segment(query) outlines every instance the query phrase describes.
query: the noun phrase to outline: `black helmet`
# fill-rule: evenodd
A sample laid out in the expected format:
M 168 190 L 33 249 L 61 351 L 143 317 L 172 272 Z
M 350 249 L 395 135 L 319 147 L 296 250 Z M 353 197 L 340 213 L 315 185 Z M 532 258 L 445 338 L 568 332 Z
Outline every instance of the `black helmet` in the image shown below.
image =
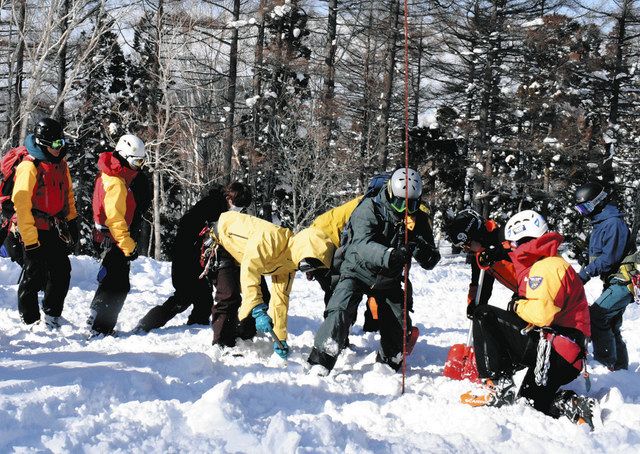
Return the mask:
M 61 124 L 57 121 L 51 118 L 42 118 L 37 124 L 34 130 L 34 134 L 37 144 L 57 149 L 64 146 L 63 132 Z
M 444 230 L 450 242 L 456 246 L 461 246 L 473 240 L 478 241 L 483 233 L 485 220 L 479 213 L 471 209 L 465 209 L 445 221 Z
M 590 182 L 578 187 L 575 194 L 576 202 L 575 208 L 582 216 L 589 216 L 600 210 L 606 203 L 608 195 L 601 184 L 596 182 Z

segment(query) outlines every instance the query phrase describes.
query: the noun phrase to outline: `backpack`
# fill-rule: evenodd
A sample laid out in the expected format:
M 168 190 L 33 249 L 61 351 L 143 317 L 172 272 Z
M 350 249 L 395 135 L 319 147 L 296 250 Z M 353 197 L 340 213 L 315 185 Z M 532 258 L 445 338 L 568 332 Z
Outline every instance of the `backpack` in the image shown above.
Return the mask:
M 9 150 L 2 159 L 0 166 L 0 202 L 1 206 L 0 221 L 0 246 L 4 243 L 9 227 L 11 219 L 14 215 L 15 211 L 11 198 L 15 180 L 15 174 L 17 166 L 29 155 L 26 147 L 16 147 Z M 38 161 L 34 161 L 36 165 Z

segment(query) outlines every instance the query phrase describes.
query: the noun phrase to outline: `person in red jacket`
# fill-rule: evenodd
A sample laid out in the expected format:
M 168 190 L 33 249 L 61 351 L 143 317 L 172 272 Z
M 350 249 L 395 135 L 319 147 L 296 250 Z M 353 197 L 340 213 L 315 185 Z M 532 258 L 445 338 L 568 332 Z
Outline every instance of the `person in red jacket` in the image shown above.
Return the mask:
M 136 259 L 138 255 L 136 241 L 132 238 L 131 227 L 135 217 L 146 210 L 148 203 L 146 176 L 140 171 L 145 161 L 145 151 L 144 142 L 134 135 L 127 134 L 120 138 L 113 152 L 107 152 L 100 154 L 98 162 L 99 173 L 95 183 L 93 197 L 93 215 L 95 226 L 95 240 L 104 250 L 102 263 L 98 275 L 99 284 L 91 304 L 91 312 L 87 322 L 90 327 L 90 337 L 101 335 L 112 335 L 120 312 L 130 288 L 129 276 L 130 262 Z
M 559 387 L 574 380 L 580 374 L 585 356 L 585 339 L 590 336 L 589 309 L 582 282 L 570 264 L 556 253 L 564 238 L 559 233 L 549 231 L 545 219 L 535 211 L 525 210 L 514 215 L 505 225 L 505 239 L 510 242 L 512 250 L 510 256 L 516 271 L 519 295 L 512 299 L 506 311 L 490 305 L 479 307 L 476 311 L 473 323 L 474 345 L 479 375 L 484 381 L 484 393 L 477 395 L 470 392 L 461 396 L 462 402 L 474 406 L 498 406 L 514 403 L 516 396 L 524 398 L 538 410 L 553 417 L 565 415 L 577 423 L 586 422 L 593 428 L 592 399 L 577 395 L 571 391 L 558 391 Z M 512 378 L 515 370 L 529 367 L 518 394 Z
M 503 234 L 502 230 L 493 219 L 486 220 L 477 212 L 471 209 L 466 209 L 445 218 L 444 231 L 452 245 L 459 247 L 468 253 L 467 262 L 471 264 L 471 280 L 467 300 L 467 317 L 472 319 L 477 306 L 486 305 L 491 297 L 495 279 L 513 292 L 517 292 L 517 283 L 513 265 L 502 242 Z M 482 269 L 486 270 L 480 296 L 476 307 L 476 298 L 479 285 L 479 276 Z
M 38 304 L 38 292 L 44 288 L 43 308 L 45 323 L 48 328 L 59 328 L 65 298 L 69 287 L 71 267 L 67 252 L 70 244 L 78 240 L 78 231 L 76 221 L 77 214 L 69 169 L 64 158 L 66 153 L 62 127 L 57 121 L 50 118 L 43 118 L 37 124 L 33 134 L 29 134 L 25 140 L 25 147 L 28 154 L 16 168 L 12 199 L 15 210 L 15 216 L 13 220 L 24 246 L 24 274 L 18 286 L 18 307 L 20 315 L 25 324 L 32 324 L 40 320 L 40 310 Z

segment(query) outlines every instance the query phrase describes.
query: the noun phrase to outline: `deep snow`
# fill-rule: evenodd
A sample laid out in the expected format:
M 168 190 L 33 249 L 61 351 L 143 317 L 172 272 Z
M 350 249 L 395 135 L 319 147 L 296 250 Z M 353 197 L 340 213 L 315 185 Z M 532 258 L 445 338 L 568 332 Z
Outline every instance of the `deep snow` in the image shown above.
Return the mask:
M 361 314 L 349 338 L 353 347 L 341 356 L 333 373 L 326 379 L 305 374 L 304 364 L 323 314 L 322 296 L 318 285 L 297 275 L 290 303 L 289 342 L 294 350 L 287 364 L 272 353 L 271 343 L 265 337 L 239 345 L 240 358 L 212 347 L 209 327 L 186 327 L 187 310 L 165 327 L 143 336 L 128 333 L 149 308 L 164 301 L 171 293 L 170 264 L 139 258 L 132 266 L 132 289 L 118 320 L 118 337 L 85 341 L 85 324 L 99 263 L 89 257 L 72 257 L 72 281 L 63 315 L 67 322 L 58 334 L 22 326 L 16 308 L 16 284 L 20 269 L 7 259 L 0 259 L 0 452 L 279 452 L 467 452 L 637 452 L 640 448 L 640 309 L 634 305 L 627 310 L 623 330 L 629 349 L 631 370 L 612 373 L 591 361 L 592 395 L 607 394 L 602 404 L 605 425 L 590 433 L 564 419 L 555 421 L 522 404 L 500 409 L 472 408 L 459 404 L 459 396 L 470 388 L 470 383 L 452 381 L 440 376 L 449 346 L 465 340 L 468 326 L 465 314 L 466 293 L 470 272 L 462 256 L 446 255 L 434 271 L 411 270 L 415 296 L 414 320 L 422 334 L 409 361 L 405 395 L 400 395 L 401 376 L 374 362 L 378 335 L 361 333 Z M 509 298 L 508 291 L 496 283 L 492 303 L 500 305 Z M 590 302 L 598 295 L 602 287 L 595 279 L 586 287 Z M 576 391 L 585 392 L 582 378 L 571 384 Z

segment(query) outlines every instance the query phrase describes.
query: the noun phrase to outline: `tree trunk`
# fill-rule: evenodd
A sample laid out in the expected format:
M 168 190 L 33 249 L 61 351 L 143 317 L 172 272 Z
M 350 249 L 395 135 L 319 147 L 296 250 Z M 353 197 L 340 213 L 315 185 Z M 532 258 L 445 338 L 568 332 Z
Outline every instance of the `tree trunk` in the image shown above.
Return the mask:
M 417 58 L 416 63 L 417 69 L 417 73 L 414 79 L 414 102 L 413 115 L 412 126 L 417 128 L 419 120 L 420 94 L 420 87 L 422 76 L 421 66 L 422 62 L 422 56 L 424 48 L 423 46 L 422 31 L 422 22 L 421 24 L 420 31 L 421 35 L 418 39 L 417 46 Z
M 227 183 L 231 182 L 232 161 L 234 134 L 235 110 L 236 87 L 237 79 L 238 53 L 238 27 L 233 26 L 230 46 L 229 67 L 228 82 L 226 96 L 226 101 L 228 108 L 225 118 L 225 127 L 222 146 L 223 160 L 222 172 L 224 178 Z M 240 14 L 240 0 L 234 0 L 233 15 L 233 21 L 238 22 Z
M 11 132 L 10 134 L 13 146 L 17 146 L 21 141 L 21 115 L 22 96 L 24 59 L 25 45 L 26 7 L 26 0 L 20 0 L 18 8 L 18 17 L 15 19 L 18 26 L 18 44 L 16 48 L 14 83 L 13 86 L 13 104 L 10 117 L 11 125 Z
M 334 97 L 335 85 L 335 58 L 337 46 L 337 20 L 338 0 L 329 0 L 328 5 L 327 40 L 325 48 L 325 56 L 326 72 L 323 84 L 322 106 L 323 112 L 322 118 L 324 149 L 328 150 L 331 145 L 332 137 L 335 126 L 334 116 L 335 114 Z
M 155 166 L 153 174 L 153 252 L 153 256 L 156 260 L 160 260 L 162 256 L 162 239 L 160 188 L 161 179 L 160 160 L 161 155 L 160 148 L 163 144 L 159 143 L 154 147 L 154 158 Z M 164 0 L 159 0 L 156 15 L 156 37 L 154 45 L 154 57 L 151 63 L 151 93 L 157 93 L 160 74 L 160 43 L 163 21 L 163 6 Z M 157 101 L 150 103 L 150 113 L 152 120 L 152 125 L 159 122 L 159 111 Z
M 52 113 L 52 117 L 60 122 L 64 126 L 65 121 L 64 116 L 65 115 L 64 108 L 65 104 L 63 99 L 66 80 L 67 60 L 67 39 L 63 39 L 59 53 L 58 67 L 57 90 L 58 102 Z M 66 34 L 68 27 L 68 19 L 70 0 L 64 0 L 62 3 L 60 13 L 60 29 L 62 35 Z
M 388 148 L 389 122 L 393 89 L 396 58 L 397 31 L 400 6 L 399 0 L 392 0 L 390 3 L 387 43 L 386 58 L 386 65 L 383 83 L 383 95 L 381 100 L 380 113 L 380 122 L 377 146 L 377 153 L 380 170 L 386 170 L 388 158 Z

